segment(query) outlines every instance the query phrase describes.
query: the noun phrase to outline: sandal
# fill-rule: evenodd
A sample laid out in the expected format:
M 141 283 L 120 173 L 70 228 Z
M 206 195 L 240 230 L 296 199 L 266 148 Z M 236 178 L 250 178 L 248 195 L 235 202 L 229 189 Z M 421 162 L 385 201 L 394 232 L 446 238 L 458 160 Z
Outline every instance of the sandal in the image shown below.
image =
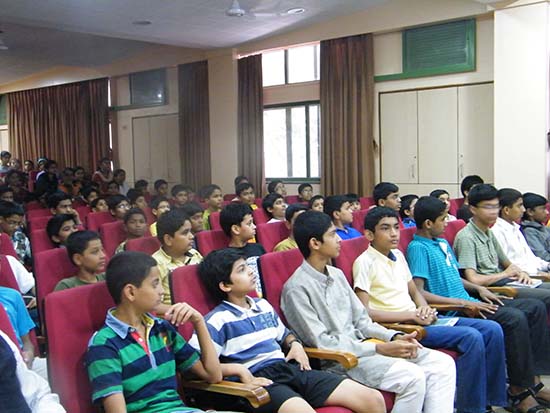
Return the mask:
M 545 407 L 539 404 L 532 407 L 525 411 L 522 410 L 517 407 L 522 401 L 531 396 L 534 396 L 532 388 L 528 389 L 513 396 L 508 389 L 508 400 L 510 404 L 511 410 L 512 413 L 548 413 Z M 541 387 L 536 391 L 540 391 Z
M 537 401 L 539 404 L 547 408 L 550 407 L 550 401 L 547 400 L 540 397 L 537 397 L 538 392 L 544 388 L 544 384 L 541 382 L 529 388 L 529 390 L 533 396 Z

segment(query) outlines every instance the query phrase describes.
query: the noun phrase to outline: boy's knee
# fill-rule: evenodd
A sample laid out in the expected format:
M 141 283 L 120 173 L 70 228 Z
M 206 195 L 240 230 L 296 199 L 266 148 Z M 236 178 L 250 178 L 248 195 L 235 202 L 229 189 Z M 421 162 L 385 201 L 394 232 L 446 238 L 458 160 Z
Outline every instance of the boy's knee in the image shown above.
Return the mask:
M 418 366 L 412 363 L 408 363 L 409 365 L 407 368 L 406 374 L 403 377 L 402 385 L 404 390 L 408 392 L 423 393 L 425 392 L 426 384 L 426 376 L 424 371 Z

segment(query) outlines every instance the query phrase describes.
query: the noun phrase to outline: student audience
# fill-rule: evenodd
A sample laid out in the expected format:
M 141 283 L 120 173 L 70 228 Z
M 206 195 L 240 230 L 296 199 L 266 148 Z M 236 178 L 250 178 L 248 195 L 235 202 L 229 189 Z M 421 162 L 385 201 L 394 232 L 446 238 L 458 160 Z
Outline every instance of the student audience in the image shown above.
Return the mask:
M 52 217 L 48 222 L 46 227 L 46 231 L 50 239 L 55 247 L 65 247 L 67 238 L 74 232 L 78 231 L 78 225 L 75 216 L 71 214 L 57 214 Z
M 115 254 L 126 250 L 126 245 L 128 240 L 142 238 L 146 234 L 147 230 L 147 222 L 145 214 L 142 209 L 136 208 L 131 208 L 126 214 L 124 218 L 124 226 L 127 234 L 127 238 L 122 242 L 118 246 L 115 251 Z
M 91 209 L 91 212 L 109 212 L 109 206 L 105 197 L 101 196 L 99 196 L 92 201 L 90 205 Z
M 545 224 L 548 220 L 548 212 L 546 206 L 548 202 L 546 198 L 540 195 L 532 193 L 524 193 L 523 200 L 525 210 L 521 224 L 521 229 L 530 248 L 536 256 L 546 261 L 550 261 L 550 228 Z
M 191 230 L 194 235 L 199 232 L 204 230 L 203 219 L 203 215 L 204 211 L 202 207 L 198 203 L 194 202 L 188 202 L 181 208 L 184 213 L 189 217 L 192 226 Z
M 287 206 L 283 196 L 277 193 L 270 193 L 263 198 L 262 203 L 262 207 L 269 217 L 268 223 L 280 222 L 285 220 L 285 213 Z
M 166 197 L 159 195 L 152 200 L 150 205 L 152 214 L 156 217 L 157 221 L 166 212 L 170 211 L 171 207 L 169 201 Z M 157 222 L 152 223 L 149 228 L 149 229 L 152 236 L 157 236 Z
M 129 189 L 126 195 L 129 201 L 132 208 L 139 208 L 143 210 L 144 210 L 148 207 L 146 199 L 142 192 L 139 190 L 134 188 L 130 188 L 132 189 Z
M 382 182 L 374 186 L 373 197 L 375 206 L 380 206 L 387 207 L 394 210 L 399 213 L 401 206 L 401 199 L 399 195 L 399 187 L 392 183 L 386 182 Z
M 288 194 L 287 193 L 285 185 L 282 180 L 273 180 L 268 184 L 267 189 L 269 194 L 273 193 L 277 193 L 284 197 Z
M 157 197 L 163 197 L 167 198 L 168 194 L 169 194 L 167 181 L 163 179 L 159 179 L 154 182 L 154 189 Z
M 309 202 L 310 200 L 313 196 L 313 188 L 311 184 L 307 183 L 304 183 L 299 185 L 298 189 L 299 201 L 302 202 Z
M 237 185 L 235 189 L 236 196 L 234 202 L 239 202 L 250 206 L 254 210 L 259 207 L 255 204 L 255 191 L 254 187 L 251 183 L 247 182 L 242 182 Z
M 186 204 L 189 202 L 187 186 L 180 184 L 176 184 L 178 185 L 173 186 L 171 190 L 172 199 L 173 203 L 173 206 L 177 208 L 181 208 Z
M 298 215 L 308 210 L 307 206 L 297 203 L 299 204 L 292 204 L 288 206 L 285 212 L 285 226 L 289 229 L 290 233 L 288 237 L 280 242 L 274 247 L 274 251 L 282 251 L 294 249 L 298 247 L 295 240 L 293 235 L 293 231 L 294 223 Z
M 353 219 L 352 208 L 347 196 L 339 195 L 325 197 L 324 203 L 324 213 L 328 215 L 331 219 L 336 228 L 336 232 L 340 239 L 345 240 L 362 236 L 361 233 L 351 226 Z
M 122 169 L 116 169 L 113 173 L 113 180 L 118 186 L 118 193 L 127 196 L 127 194 L 130 188 L 129 187 L 127 183 L 125 182 L 126 178 L 126 171 Z
M 218 212 L 222 210 L 223 204 L 223 197 L 221 189 L 218 185 L 212 184 L 206 186 L 202 188 L 200 194 L 207 206 L 203 214 L 203 224 L 205 230 L 210 230 L 211 228 L 209 220 L 209 217 L 212 212 Z
M 402 222 L 404 228 L 417 227 L 414 218 L 414 211 L 415 205 L 419 197 L 413 194 L 408 194 L 401 197 L 401 205 L 399 210 L 399 214 L 401 218 Z
M 35 187 L 35 193 L 36 197 L 40 198 L 44 195 L 49 195 L 54 193 L 58 190 L 57 167 L 57 162 L 53 160 L 47 160 L 44 164 L 43 174 L 37 175 L 37 179 Z
M 123 220 L 126 213 L 131 207 L 128 198 L 120 194 L 110 196 L 106 199 L 109 211 L 113 217 L 117 220 Z
M 347 193 L 349 194 L 345 194 L 345 195 L 349 202 L 351 211 L 354 212 L 361 210 L 361 207 L 359 198 L 358 194 L 352 193 Z
M 111 161 L 108 157 L 103 157 L 100 161 L 97 169 L 92 176 L 92 181 L 99 185 L 99 189 L 101 194 L 107 194 L 108 190 L 108 183 L 113 180 L 113 173 L 111 169 Z
M 461 185 L 461 192 L 463 196 L 464 202 L 462 206 L 457 210 L 457 219 L 461 219 L 467 222 L 472 218 L 472 214 L 469 207 L 468 196 L 470 190 L 476 185 L 484 183 L 483 179 L 477 175 L 470 175 L 463 178 Z
M 308 208 L 319 212 L 323 212 L 324 208 L 324 197 L 321 195 L 316 195 L 312 197 L 308 203 Z
M 457 218 L 451 214 L 449 212 L 451 204 L 450 201 L 450 196 L 449 194 L 446 190 L 442 189 L 438 189 L 433 191 L 429 194 L 429 195 L 438 199 L 445 203 L 446 207 L 447 217 L 447 221 L 449 222 L 457 220 Z
M 31 250 L 30 241 L 22 229 L 22 225 L 24 220 L 24 211 L 22 207 L 12 202 L 0 201 L 0 231 L 6 234 L 11 240 L 20 262 L 26 265 L 31 265 Z

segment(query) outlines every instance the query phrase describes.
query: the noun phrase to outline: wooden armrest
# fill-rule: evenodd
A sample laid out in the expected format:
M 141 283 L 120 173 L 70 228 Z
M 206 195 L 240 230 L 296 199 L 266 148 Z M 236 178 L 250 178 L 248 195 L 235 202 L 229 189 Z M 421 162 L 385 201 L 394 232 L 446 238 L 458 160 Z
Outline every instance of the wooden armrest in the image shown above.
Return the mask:
M 443 304 L 430 304 L 430 307 L 437 309 L 439 311 L 456 311 L 464 314 L 469 317 L 473 317 L 475 318 L 481 316 L 478 308 L 472 305 L 467 304 L 463 305 Z
M 419 341 L 426 337 L 426 331 L 422 326 L 410 324 L 392 323 L 379 323 L 383 326 L 390 329 L 401 331 L 407 333 L 417 332 L 416 339 Z
M 358 358 L 352 353 L 334 350 L 314 348 L 305 347 L 304 349 L 308 357 L 317 359 L 337 361 L 339 363 L 346 369 L 350 369 L 357 366 L 358 362 Z
M 530 275 L 530 278 L 537 279 L 539 279 L 544 282 L 549 282 L 550 280 L 550 274 L 548 273 L 538 273 L 535 275 Z
M 498 294 L 504 295 L 513 298 L 517 296 L 517 289 L 516 289 L 512 287 L 493 287 L 489 286 L 488 289 L 492 292 Z
M 226 381 L 225 380 L 215 384 L 211 384 L 201 380 L 183 380 L 181 384 L 183 388 L 189 388 L 208 391 L 218 393 L 235 396 L 246 398 L 251 405 L 255 408 L 262 406 L 270 401 L 270 397 L 267 391 L 262 387 L 238 382 Z

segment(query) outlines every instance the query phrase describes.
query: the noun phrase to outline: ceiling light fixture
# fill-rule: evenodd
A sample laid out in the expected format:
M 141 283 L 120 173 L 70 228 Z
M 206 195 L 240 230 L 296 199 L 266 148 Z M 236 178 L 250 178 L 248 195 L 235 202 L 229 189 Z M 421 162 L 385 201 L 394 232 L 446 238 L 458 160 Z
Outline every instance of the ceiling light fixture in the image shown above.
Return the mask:
M 152 24 L 152 22 L 148 20 L 138 20 L 140 21 L 136 21 L 132 22 L 133 25 L 142 26 L 147 26 Z
M 0 50 L 5 51 L 3 50 L 7 50 L 9 49 L 7 45 L 4 42 L 2 38 L 0 38 Z M 1 29 L 0 31 L 0 35 L 2 35 L 4 33 Z
M 296 15 L 304 13 L 306 11 L 305 8 L 300 7 L 296 7 L 296 8 L 287 9 L 286 14 L 291 15 Z

